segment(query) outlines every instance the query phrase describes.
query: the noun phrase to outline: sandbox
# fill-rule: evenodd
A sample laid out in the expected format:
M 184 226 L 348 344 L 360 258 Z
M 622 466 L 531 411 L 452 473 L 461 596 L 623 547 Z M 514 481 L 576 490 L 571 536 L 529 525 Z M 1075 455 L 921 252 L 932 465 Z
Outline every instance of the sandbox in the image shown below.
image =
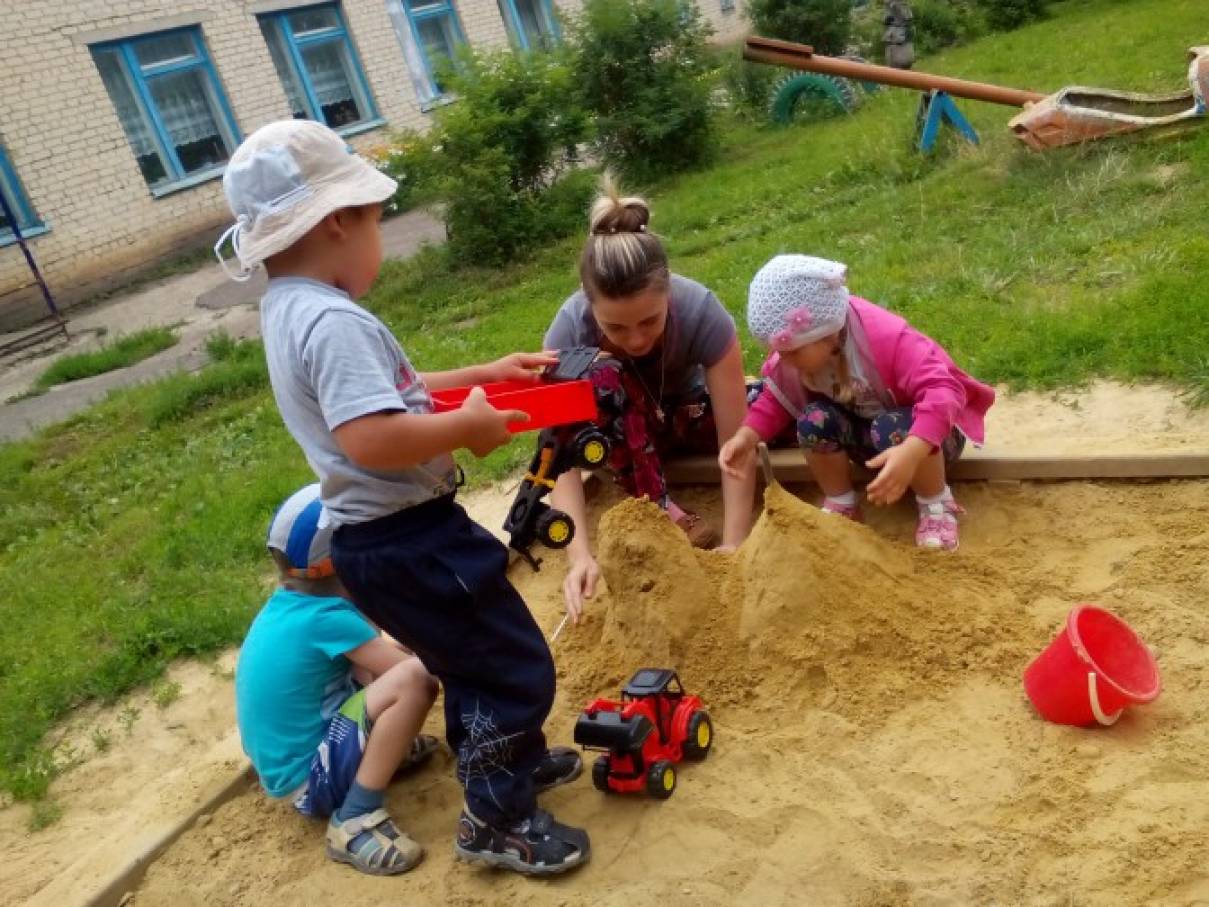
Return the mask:
M 735 555 L 694 552 L 653 507 L 629 501 L 604 513 L 597 531 L 600 558 L 609 586 L 592 604 L 586 622 L 565 632 L 554 647 L 561 687 L 549 727 L 555 740 L 567 743 L 577 711 L 590 696 L 613 692 L 640 664 L 672 665 L 712 709 L 718 740 L 709 761 L 683 770 L 675 797 L 665 802 L 604 797 L 585 779 L 547 795 L 546 806 L 593 833 L 594 860 L 585 870 L 548 884 L 454 864 L 451 837 L 460 795 L 448 759 L 392 787 L 389 807 L 430 853 L 419 869 L 399 879 L 368 879 L 322 858 L 322 829 L 249 790 L 188 832 L 152 866 L 132 902 L 137 905 L 396 903 L 414 905 L 851 904 L 1209 904 L 1209 783 L 1202 764 L 1209 749 L 1209 482 L 1148 484 L 970 485 L 960 493 L 969 513 L 959 553 L 929 556 L 912 549 L 909 508 L 874 513 L 871 528 L 827 518 L 791 495 L 774 492 L 751 540 Z M 1164 674 L 1164 693 L 1154 705 L 1130 711 L 1111 729 L 1084 730 L 1047 724 L 1035 715 L 1021 691 L 1020 671 L 1051 638 L 1071 604 L 1094 600 L 1124 616 L 1156 651 Z M 511 575 L 548 632 L 560 618 L 562 559 L 550 554 L 540 574 L 519 563 Z M 708 511 L 716 489 L 701 489 L 686 499 Z M 619 499 L 606 489 L 594 506 L 605 511 Z

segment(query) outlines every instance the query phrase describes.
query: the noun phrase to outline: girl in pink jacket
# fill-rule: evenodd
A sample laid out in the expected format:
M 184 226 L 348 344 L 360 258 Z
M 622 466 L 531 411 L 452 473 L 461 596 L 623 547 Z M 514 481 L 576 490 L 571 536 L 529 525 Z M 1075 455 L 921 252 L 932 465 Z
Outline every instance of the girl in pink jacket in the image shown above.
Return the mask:
M 916 543 L 923 548 L 953 550 L 959 546 L 956 515 L 962 512 L 945 481 L 946 464 L 959 457 L 967 438 L 980 445 L 984 439 L 984 415 L 995 400 L 994 390 L 961 371 L 939 344 L 910 327 L 904 319 L 848 292 L 844 264 L 802 255 L 777 255 L 756 274 L 749 291 L 748 320 L 751 333 L 772 350 L 762 369 L 763 388 L 739 431 L 720 449 L 719 464 L 728 475 L 741 476 L 750 471 L 757 442 L 774 440 L 793 424 L 815 479 L 825 493 L 822 510 L 860 521 L 861 513 L 851 479 L 849 458 L 878 472 L 867 488 L 867 497 L 874 505 L 893 505 L 909 487 L 915 492 L 919 513 Z

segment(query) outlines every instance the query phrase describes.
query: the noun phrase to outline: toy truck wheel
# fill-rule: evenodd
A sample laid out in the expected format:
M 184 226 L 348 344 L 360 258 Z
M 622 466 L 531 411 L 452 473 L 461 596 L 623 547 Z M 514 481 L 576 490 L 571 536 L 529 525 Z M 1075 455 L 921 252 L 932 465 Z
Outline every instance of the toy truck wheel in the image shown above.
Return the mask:
M 536 526 L 537 536 L 545 546 L 554 549 L 560 549 L 566 547 L 574 537 L 575 528 L 572 521 L 568 515 L 558 510 L 550 509 L 539 517 Z
M 693 761 L 700 761 L 705 759 L 711 749 L 713 741 L 713 733 L 712 722 L 708 713 L 703 710 L 698 710 L 691 715 L 687 728 L 687 735 L 682 747 L 684 758 Z
M 650 796 L 657 799 L 668 799 L 674 792 L 676 785 L 676 774 L 674 766 L 669 760 L 658 760 L 652 764 L 647 774 L 646 785 L 647 791 Z
M 598 757 L 594 762 L 592 770 L 592 781 L 595 788 L 600 791 L 605 792 L 609 792 L 608 780 L 609 772 L 609 758 L 603 755 Z
M 608 458 L 611 450 L 610 442 L 604 434 L 595 430 L 585 430 L 576 437 L 574 451 L 576 461 L 580 468 L 593 469 L 604 465 Z

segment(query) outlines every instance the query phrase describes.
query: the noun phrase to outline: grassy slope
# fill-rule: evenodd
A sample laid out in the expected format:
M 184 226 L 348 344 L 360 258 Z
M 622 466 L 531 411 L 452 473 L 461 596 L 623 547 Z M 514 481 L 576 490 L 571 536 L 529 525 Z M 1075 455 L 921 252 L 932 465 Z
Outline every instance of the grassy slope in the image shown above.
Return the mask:
M 777 251 L 806 251 L 847 261 L 855 291 L 896 308 L 943 342 L 980 377 L 1034 386 L 1076 383 L 1094 375 L 1160 378 L 1209 387 L 1208 240 L 1200 224 L 1208 202 L 1209 129 L 1179 140 L 1030 155 L 1006 134 L 1007 109 L 961 101 L 985 142 L 978 150 L 952 146 L 930 163 L 911 151 L 914 95 L 889 90 L 851 119 L 784 131 L 731 128 L 715 168 L 655 187 L 656 227 L 668 238 L 675 268 L 714 287 L 734 313 L 741 314 L 746 284 L 757 267 Z M 127 391 L 30 441 L 0 447 L 0 668 L 0 790 L 33 797 L 44 789 L 49 763 L 38 743 L 52 720 L 88 697 L 108 698 L 150 677 L 179 654 L 203 652 L 238 639 L 266 590 L 263 525 L 279 499 L 310 477 L 307 467 L 278 421 L 255 346 L 224 350 L 224 361 L 201 373 Z M 1049 90 L 1074 82 L 1110 87 L 1167 88 L 1180 84 L 1184 47 L 1206 40 L 1200 15 L 1186 0 L 1067 0 L 1053 21 L 933 58 L 925 69 Z M 558 302 L 575 286 L 574 238 L 506 272 L 448 271 L 437 252 L 387 268 L 370 298 L 423 368 L 441 368 L 536 345 Z M 528 453 L 524 440 L 475 467 L 473 475 L 500 475 Z
M 40 389 L 47 389 L 55 385 L 83 379 L 132 365 L 174 345 L 178 338 L 171 328 L 158 327 L 143 330 L 118 338 L 95 350 L 62 357 L 56 360 L 37 379 L 35 386 Z

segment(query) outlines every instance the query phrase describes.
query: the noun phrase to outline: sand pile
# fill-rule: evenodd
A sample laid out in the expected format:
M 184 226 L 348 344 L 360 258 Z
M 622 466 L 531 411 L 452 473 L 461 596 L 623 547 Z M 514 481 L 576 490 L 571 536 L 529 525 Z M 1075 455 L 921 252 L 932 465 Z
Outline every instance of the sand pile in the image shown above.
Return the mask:
M 742 700 L 759 691 L 761 701 L 793 707 L 823 706 L 861 724 L 880 723 L 907 699 L 937 695 L 976 676 L 1000 677 L 1014 672 L 1037 646 L 1037 631 L 1010 589 L 1003 572 L 980 560 L 940 557 L 897 546 L 869 528 L 823 514 L 777 486 L 768 490 L 764 512 L 747 543 L 733 556 L 695 550 L 654 505 L 626 500 L 605 514 L 600 523 L 599 558 L 611 595 L 597 642 L 587 646 L 578 663 L 594 680 L 617 664 L 678 667 L 686 682 L 715 702 Z

